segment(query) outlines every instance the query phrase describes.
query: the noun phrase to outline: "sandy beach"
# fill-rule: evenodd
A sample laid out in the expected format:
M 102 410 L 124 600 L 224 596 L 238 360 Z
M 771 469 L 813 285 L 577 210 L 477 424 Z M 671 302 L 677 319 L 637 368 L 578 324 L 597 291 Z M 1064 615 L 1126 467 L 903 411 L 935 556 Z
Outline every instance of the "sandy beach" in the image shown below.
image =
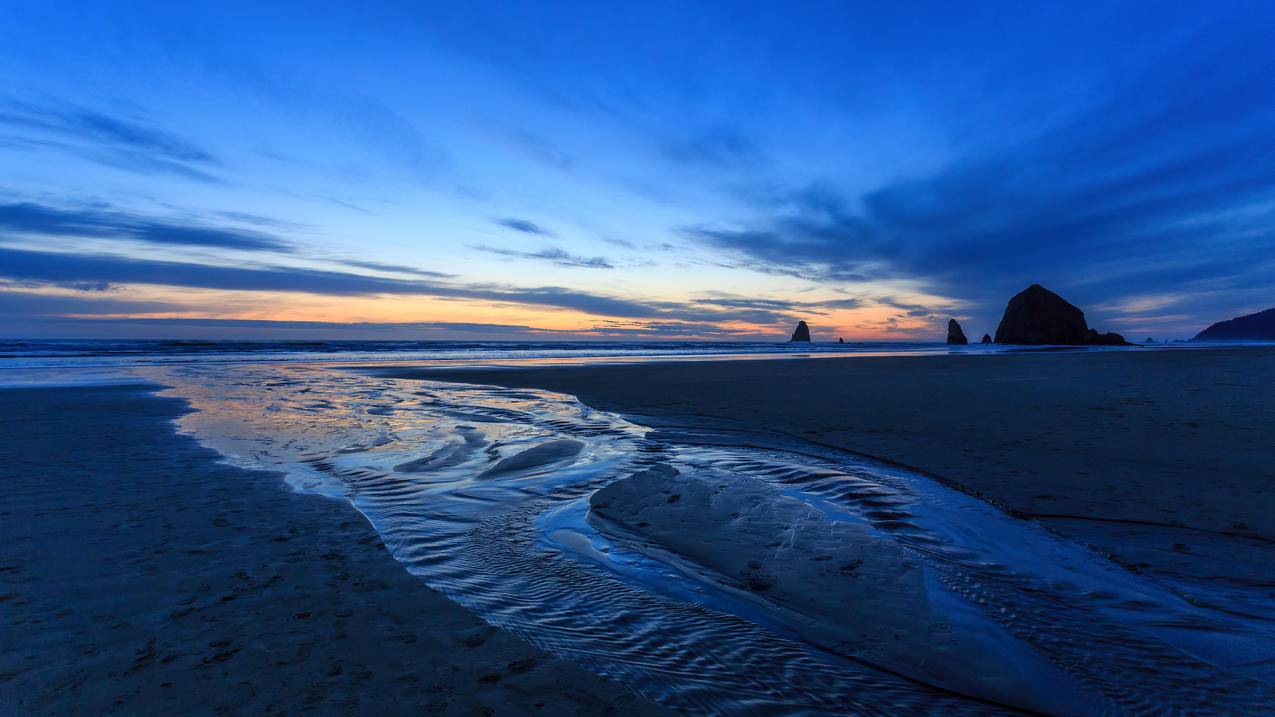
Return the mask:
M 474 370 L 445 370 L 396 367 L 373 369 L 379 375 L 545 389 L 572 394 L 594 408 L 628 414 L 649 425 L 693 422 L 780 433 L 910 466 L 1093 547 L 1132 570 L 1167 572 L 1187 579 L 1267 584 L 1275 568 L 1275 532 L 1269 518 L 1275 511 L 1270 448 L 1275 437 L 1275 350 L 1263 347 L 1219 350 L 1127 350 L 1108 352 L 1030 352 L 1002 355 L 828 358 Z
M 1272 613 L 1269 445 L 1275 430 L 1275 349 L 1244 348 L 675 362 L 483 369 L 321 365 L 196 366 L 169 371 L 174 398 L 155 396 L 153 384 L 0 390 L 0 606 L 0 711 L 19 714 L 296 713 L 635 715 L 672 713 L 627 688 L 696 714 L 840 713 L 896 708 L 917 713 L 1091 713 L 1139 703 L 1213 711 L 1269 705 L 1273 670 L 1261 636 Z M 334 482 L 349 501 L 298 490 L 278 473 L 238 467 L 268 465 Z
M 664 714 L 665 710 L 486 624 L 410 575 L 390 557 L 367 521 L 345 502 L 294 492 L 276 474 L 246 471 L 217 462 L 218 456 L 172 428 L 171 420 L 186 409 L 181 401 L 154 397 L 144 386 L 0 390 L 0 691 L 0 712 L 7 714 L 286 714 L 607 715 Z
M 1275 174 L 1261 158 L 1275 155 L 1275 3 L 428 3 L 80 3 L 0 2 L 0 330 L 0 715 L 449 715 L 453 717 L 946 717 L 1275 716 Z

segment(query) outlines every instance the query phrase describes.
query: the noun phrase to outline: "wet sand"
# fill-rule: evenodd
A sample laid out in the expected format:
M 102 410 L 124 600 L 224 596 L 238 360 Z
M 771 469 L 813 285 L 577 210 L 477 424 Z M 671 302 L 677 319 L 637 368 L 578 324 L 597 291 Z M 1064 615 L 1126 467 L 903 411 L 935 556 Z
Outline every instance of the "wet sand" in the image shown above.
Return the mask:
M 627 414 L 644 423 L 707 423 L 786 434 L 910 466 L 1089 545 L 1131 569 L 1268 591 L 1275 568 L 1275 433 L 1275 348 L 1239 348 L 1224 350 L 1130 350 L 1106 352 L 1036 352 L 1004 355 L 829 358 L 560 367 L 443 370 L 399 367 L 374 369 L 379 375 L 545 389 L 572 394 L 597 409 Z
M 277 474 L 247 471 L 216 462 L 217 455 L 172 429 L 171 419 L 186 409 L 180 401 L 152 396 L 142 386 L 0 390 L 0 713 L 12 714 L 354 713 L 476 715 L 636 715 L 668 712 L 567 662 L 551 657 L 478 619 L 408 574 L 389 556 L 371 526 L 345 502 L 291 491 Z

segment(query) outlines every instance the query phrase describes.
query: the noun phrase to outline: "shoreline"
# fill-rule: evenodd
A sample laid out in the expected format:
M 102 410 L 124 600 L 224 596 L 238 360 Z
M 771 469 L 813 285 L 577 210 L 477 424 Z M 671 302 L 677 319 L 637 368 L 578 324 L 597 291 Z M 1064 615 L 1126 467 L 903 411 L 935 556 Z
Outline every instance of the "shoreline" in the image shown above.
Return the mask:
M 0 539 L 8 546 L 0 571 L 0 599 L 4 615 L 0 653 L 0 704 L 13 713 L 189 712 L 193 710 L 296 713 L 304 710 L 400 713 L 589 715 L 672 714 L 667 710 L 489 625 L 412 576 L 393 559 L 368 521 L 345 501 L 294 491 L 279 474 L 239 469 L 177 430 L 172 420 L 189 410 L 182 400 L 152 395 L 158 386 L 136 385 L 13 388 L 0 392 L 0 506 Z
M 196 708 L 254 711 L 430 711 L 448 714 L 642 715 L 671 712 L 486 623 L 413 577 L 390 554 L 368 519 L 346 501 L 294 490 L 276 473 L 235 467 L 175 423 L 192 405 L 182 398 L 155 395 L 151 384 L 0 390 L 0 539 L 12 547 L 0 563 L 0 706 L 17 713 L 181 712 Z M 378 376 L 550 390 L 572 412 L 585 405 L 690 437 L 687 446 L 800 444 L 813 455 L 827 448 L 880 459 L 981 497 L 1014 517 L 1034 521 L 1168 587 L 1195 606 L 1270 620 L 1271 533 L 1261 517 L 1271 501 L 1267 438 L 1275 432 L 1275 348 L 1201 352 L 1110 352 L 678 363 L 445 370 L 379 365 L 360 369 Z M 341 402 L 344 411 L 377 415 L 405 397 L 404 409 L 444 389 L 383 384 L 392 394 L 380 403 Z M 326 369 L 293 397 L 297 429 L 309 427 L 309 390 L 354 379 Z M 219 382 L 208 387 L 231 402 L 260 394 L 261 376 L 237 376 L 238 395 Z M 1263 676 L 1270 668 L 1236 654 L 1234 667 Z M 272 408 L 245 435 L 271 435 Z M 695 428 L 725 429 L 722 435 L 695 443 Z
M 1275 512 L 1268 439 L 1275 434 L 1275 347 L 1182 351 L 1047 352 L 997 355 L 824 358 L 806 362 L 793 359 L 482 369 L 364 366 L 357 369 L 377 376 L 548 390 L 570 394 L 588 406 L 654 424 L 672 419 L 786 435 L 909 468 L 988 501 L 1016 517 L 1035 520 L 1094 549 L 1131 570 L 1206 582 L 1218 580 L 1255 587 L 1275 570 L 1269 546 L 1275 539 L 1267 516 Z

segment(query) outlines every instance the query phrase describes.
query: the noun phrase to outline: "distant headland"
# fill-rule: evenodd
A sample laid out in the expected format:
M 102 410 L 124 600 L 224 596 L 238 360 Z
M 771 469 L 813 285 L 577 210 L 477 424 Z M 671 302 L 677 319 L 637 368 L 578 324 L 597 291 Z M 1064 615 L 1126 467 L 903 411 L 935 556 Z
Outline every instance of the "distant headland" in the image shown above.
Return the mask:
M 1214 323 L 1196 335 L 1192 341 L 1275 341 L 1275 307 L 1266 310 Z

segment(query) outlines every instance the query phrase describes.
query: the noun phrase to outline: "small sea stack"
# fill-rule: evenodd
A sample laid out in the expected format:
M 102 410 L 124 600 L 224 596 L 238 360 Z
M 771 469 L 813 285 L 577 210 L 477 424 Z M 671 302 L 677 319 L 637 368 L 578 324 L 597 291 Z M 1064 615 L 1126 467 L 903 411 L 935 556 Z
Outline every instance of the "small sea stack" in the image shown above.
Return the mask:
M 982 338 L 980 342 L 982 344 L 989 344 L 993 343 L 992 337 L 989 334 L 985 333 Z
M 811 342 L 811 337 L 809 328 L 806 322 L 804 320 L 799 322 L 790 339 L 790 342 Z
M 958 322 L 954 319 L 949 319 L 947 333 L 946 343 L 949 345 L 968 345 L 968 340 Z

